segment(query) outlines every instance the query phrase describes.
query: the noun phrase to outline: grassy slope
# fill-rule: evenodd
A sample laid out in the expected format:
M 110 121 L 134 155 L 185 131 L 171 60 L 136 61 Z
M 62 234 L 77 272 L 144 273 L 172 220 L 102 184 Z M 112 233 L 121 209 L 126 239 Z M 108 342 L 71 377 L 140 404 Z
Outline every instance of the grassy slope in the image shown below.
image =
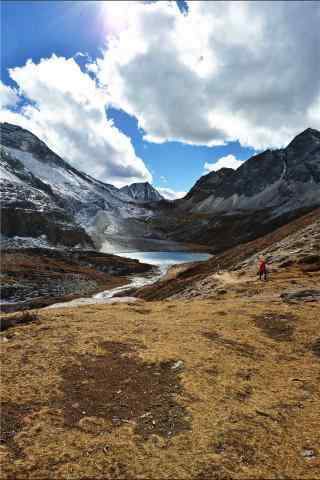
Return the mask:
M 190 288 L 195 282 L 200 281 L 222 269 L 231 269 L 244 260 L 253 255 L 263 250 L 271 247 L 285 238 L 298 232 L 319 220 L 320 216 L 320 210 L 319 208 L 289 223 L 262 237 L 244 244 L 241 244 L 215 256 L 207 262 L 197 263 L 186 269 L 182 269 L 178 276 L 174 276 L 166 281 L 149 286 L 144 288 L 140 291 L 135 293 L 135 295 L 146 300 L 160 300 L 168 298 Z
M 2 476 L 7 479 L 87 478 L 202 479 L 210 478 L 263 479 L 269 478 L 320 479 L 320 338 L 319 333 L 320 301 L 286 303 L 279 296 L 285 291 L 297 289 L 317 289 L 320 283 L 320 271 L 317 263 L 305 264 L 293 263 L 273 271 L 270 283 L 259 282 L 254 272 L 248 268 L 216 274 L 217 258 L 181 273 L 197 298 L 146 302 L 142 300 L 135 304 L 89 306 L 73 309 L 37 310 L 38 320 L 33 323 L 12 327 L 1 334 L 2 340 L 2 444 L 0 448 L 3 465 Z M 225 254 L 225 269 L 311 224 L 319 217 L 307 217 L 283 230 Z M 309 239 L 316 240 L 317 230 L 312 230 Z M 306 234 L 293 240 L 303 244 Z M 205 289 L 206 298 L 199 297 Z
M 279 294 L 297 272 L 291 271 L 291 279 L 283 273 L 266 287 L 254 278 L 246 279 L 242 294 L 233 290 L 217 298 L 203 300 L 147 302 L 130 305 L 86 306 L 76 309 L 38 311 L 39 322 L 12 328 L 1 334 L 8 339 L 2 343 L 3 367 L 2 417 L 4 442 L 1 448 L 4 478 L 170 478 L 175 479 L 230 478 L 320 478 L 320 373 L 319 302 L 288 304 L 279 299 Z M 319 273 L 313 272 L 313 282 L 319 281 Z

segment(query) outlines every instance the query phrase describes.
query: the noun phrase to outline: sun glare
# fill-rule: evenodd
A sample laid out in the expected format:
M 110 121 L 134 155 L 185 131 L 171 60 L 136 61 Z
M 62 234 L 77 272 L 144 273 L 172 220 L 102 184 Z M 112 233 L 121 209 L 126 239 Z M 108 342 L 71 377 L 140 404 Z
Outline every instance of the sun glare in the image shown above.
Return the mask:
M 104 23 L 107 33 L 118 34 L 124 29 L 125 29 L 128 23 L 128 19 L 130 8 L 130 3 L 133 3 L 128 1 L 110 0 L 106 0 L 101 2 L 100 3 L 101 15 L 103 15 L 103 19 Z

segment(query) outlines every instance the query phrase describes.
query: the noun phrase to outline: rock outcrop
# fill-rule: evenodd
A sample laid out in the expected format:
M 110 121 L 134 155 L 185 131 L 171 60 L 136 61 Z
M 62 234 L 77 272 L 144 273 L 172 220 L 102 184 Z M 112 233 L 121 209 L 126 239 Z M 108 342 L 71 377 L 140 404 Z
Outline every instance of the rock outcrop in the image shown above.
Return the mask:
M 309 128 L 296 137 L 286 148 L 272 151 L 268 150 L 250 158 L 236 170 L 224 168 L 216 172 L 212 172 L 200 178 L 185 198 L 172 202 L 161 201 L 158 206 L 159 216 L 152 222 L 166 233 L 167 238 L 177 241 L 208 245 L 217 253 L 239 244 L 261 237 L 320 206 L 320 132 Z
M 236 170 L 224 168 L 216 172 L 212 172 L 200 179 L 191 190 L 183 202 L 178 203 L 180 207 L 189 209 L 194 212 L 207 212 L 213 214 L 222 212 L 233 213 L 250 211 L 268 208 L 272 208 L 275 215 L 306 207 L 319 206 L 320 202 L 320 131 L 309 128 L 294 139 L 285 149 L 273 150 L 268 150 L 252 157 L 245 162 Z
M 130 185 L 121 188 L 121 192 L 127 195 L 131 198 L 137 201 L 142 202 L 150 202 L 163 200 L 163 198 L 157 190 L 148 182 L 142 183 L 134 183 Z
M 96 216 L 101 212 L 108 212 L 108 220 L 104 228 L 111 226 L 115 230 L 120 220 L 126 218 L 143 216 L 149 213 L 141 206 L 136 205 L 134 199 L 129 197 L 112 185 L 103 183 L 76 169 L 56 154 L 43 142 L 30 132 L 20 127 L 3 122 L 0 126 L 1 140 L 0 145 L 0 172 L 1 176 L 0 189 L 3 214 L 1 229 L 2 234 L 10 238 L 14 237 L 37 238 L 45 236 L 49 244 L 70 246 L 93 247 L 92 234 L 95 229 Z M 126 230 L 125 234 L 130 235 Z

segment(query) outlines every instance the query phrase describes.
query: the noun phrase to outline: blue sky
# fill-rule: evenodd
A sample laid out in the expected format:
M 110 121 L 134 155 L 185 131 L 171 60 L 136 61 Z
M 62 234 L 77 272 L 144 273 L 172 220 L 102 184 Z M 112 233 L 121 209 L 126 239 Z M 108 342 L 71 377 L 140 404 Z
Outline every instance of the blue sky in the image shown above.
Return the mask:
M 142 5 L 128 3 L 126 12 L 111 2 L 65 1 L 1 1 L 2 26 L 1 77 L 10 101 L 1 114 L 1 120 L 16 121 L 40 136 L 74 165 L 106 181 L 121 185 L 132 180 L 151 180 L 155 186 L 182 192 L 188 191 L 203 172 L 215 169 L 214 163 L 220 159 L 219 166 L 237 166 L 256 152 L 268 147 L 279 147 L 305 127 L 320 124 L 318 103 L 319 83 L 314 72 L 314 59 L 309 47 L 318 38 L 316 24 L 312 21 L 318 2 L 310 2 L 304 9 L 301 2 L 268 2 L 259 8 L 259 2 L 251 2 L 244 8 L 237 2 L 217 8 L 216 2 L 191 2 L 187 11 L 186 2 L 180 2 L 180 12 L 175 3 L 169 8 L 165 1 Z M 103 132 L 91 123 L 88 127 L 85 113 L 92 96 L 103 97 L 105 91 L 108 96 L 103 107 L 110 126 Z M 64 117 L 64 108 L 82 111 L 76 131 L 71 131 L 70 125 L 49 117 L 47 112 L 56 106 L 45 103 L 45 87 L 57 103 L 57 116 Z M 79 78 L 81 105 L 69 104 L 70 92 L 65 89 L 61 77 L 70 78 L 69 73 L 75 77 L 74 85 L 77 92 Z M 301 54 L 309 50 L 308 59 L 298 61 L 294 68 L 289 65 L 287 56 L 295 41 Z M 293 96 L 298 85 L 303 90 L 304 84 L 314 87 L 306 102 Z M 87 127 L 92 144 L 80 154 L 74 139 L 84 144 L 83 131 Z M 280 47 L 271 24 L 275 17 L 280 37 L 284 30 L 289 44 Z M 56 66 L 57 82 L 53 85 L 48 80 L 47 70 Z M 295 22 L 300 11 L 310 30 L 307 35 L 302 26 Z M 91 110 L 93 118 L 101 118 L 96 99 Z M 90 85 L 84 95 L 87 76 L 95 82 L 97 89 Z M 279 76 L 282 65 L 287 76 L 285 86 Z M 208 19 L 212 19 L 212 26 L 219 16 L 217 27 L 208 30 Z M 241 16 L 247 19 L 246 26 L 236 22 Z M 25 111 L 20 108 L 29 104 L 34 110 Z M 287 91 L 279 102 L 279 96 L 287 84 Z M 256 51 L 252 54 L 252 43 L 256 38 Z M 245 60 L 244 65 L 239 62 L 239 51 Z M 112 38 L 118 38 L 119 42 L 111 45 Z M 27 59 L 32 59 L 32 65 L 25 66 Z M 227 32 L 232 32 L 232 38 L 228 39 Z M 17 95 L 19 99 L 14 103 L 12 98 Z M 60 62 L 60 57 L 71 61 Z M 16 70 L 10 75 L 9 68 Z
M 224 146 L 220 146 L 212 148 L 208 147 L 192 146 L 181 142 L 167 142 L 163 144 L 158 144 L 144 141 L 138 127 L 136 119 L 122 111 L 110 109 L 110 117 L 114 119 L 116 125 L 125 133 L 131 137 L 137 154 L 143 159 L 153 175 L 154 180 L 153 182 L 156 186 L 173 188 L 176 191 L 187 191 L 204 172 L 204 167 L 205 163 L 212 163 L 216 160 L 229 154 L 232 154 L 241 160 L 245 160 L 251 156 L 254 151 L 249 148 L 241 148 L 238 142 L 232 142 Z

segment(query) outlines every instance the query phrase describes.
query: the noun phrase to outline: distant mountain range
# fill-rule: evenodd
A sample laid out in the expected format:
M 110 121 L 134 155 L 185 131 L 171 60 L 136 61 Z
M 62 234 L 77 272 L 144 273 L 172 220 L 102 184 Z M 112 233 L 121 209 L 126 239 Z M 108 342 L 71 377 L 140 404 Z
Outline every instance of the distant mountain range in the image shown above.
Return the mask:
M 1 229 L 3 242 L 19 244 L 75 246 L 82 248 L 99 248 L 106 239 L 114 243 L 123 238 L 129 246 L 132 239 L 163 239 L 207 245 L 214 250 L 220 250 L 257 237 L 320 205 L 320 132 L 310 128 L 300 134 L 284 149 L 266 151 L 250 158 L 236 170 L 225 168 L 201 177 L 185 197 L 175 201 L 167 201 L 148 183 L 135 183 L 120 189 L 97 180 L 73 167 L 47 147 L 45 143 L 28 131 L 17 126 L 6 123 L 1 123 L 0 159 Z

